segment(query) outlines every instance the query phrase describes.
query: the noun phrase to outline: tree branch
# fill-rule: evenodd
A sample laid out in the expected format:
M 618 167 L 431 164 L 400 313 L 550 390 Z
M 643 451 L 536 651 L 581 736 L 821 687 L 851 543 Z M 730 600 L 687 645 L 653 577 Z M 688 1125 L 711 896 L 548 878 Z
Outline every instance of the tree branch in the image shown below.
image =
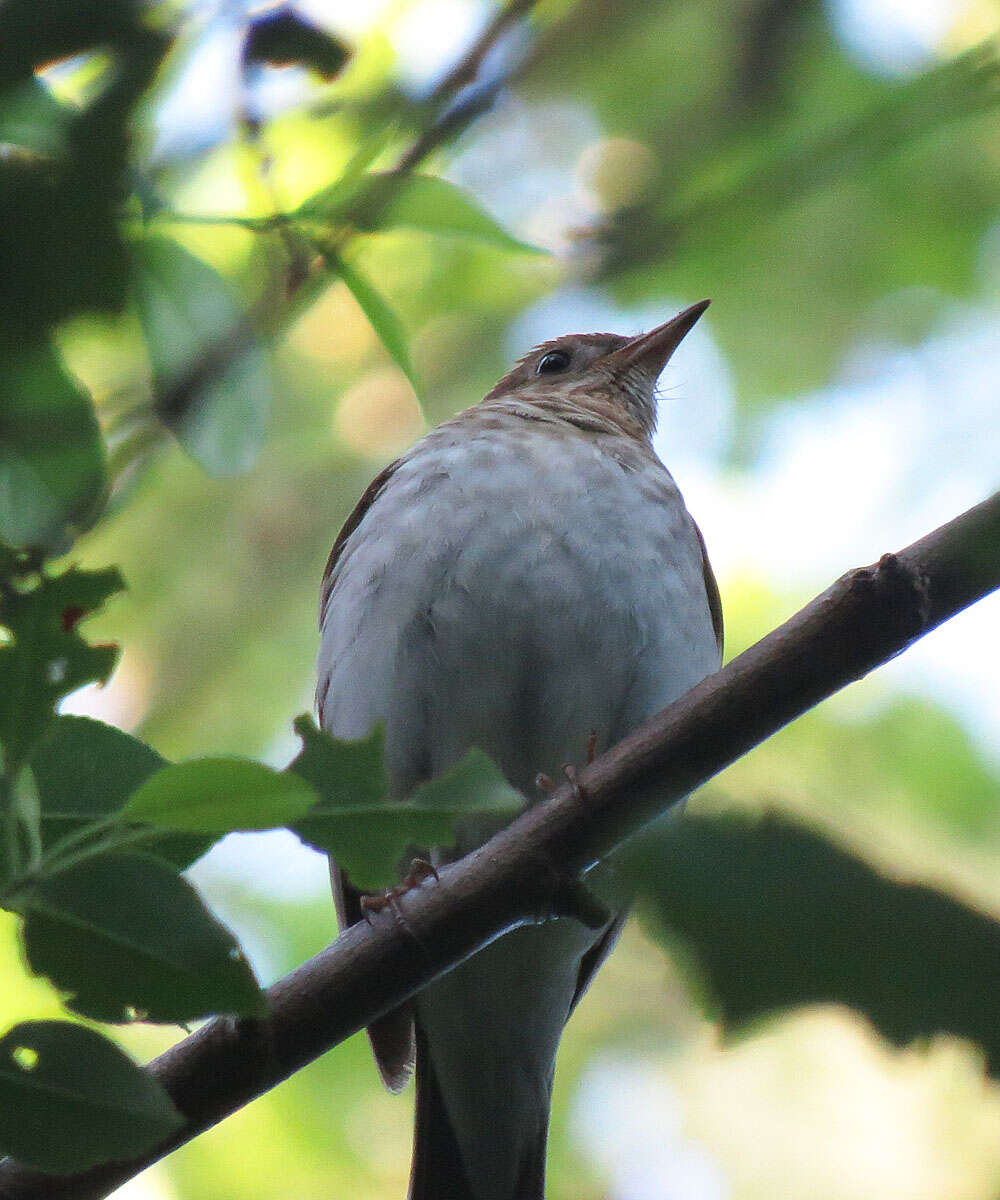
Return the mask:
M 0 1165 L 0 1200 L 98 1200 L 149 1165 L 254 1099 L 512 927 L 560 913 L 592 918 L 576 879 L 654 817 L 821 700 L 890 659 L 932 629 L 1000 585 L 1000 497 L 999 493 L 895 555 L 887 554 L 875 565 L 851 571 L 788 621 L 653 718 L 578 774 L 579 791 L 566 784 L 547 802 L 534 806 L 482 847 L 402 898 L 405 925 L 389 909 L 343 933 L 336 942 L 268 989 L 272 1015 L 262 1021 L 213 1020 L 155 1060 L 148 1068 L 167 1090 L 187 1122 L 178 1134 L 139 1160 L 105 1165 L 73 1177 L 46 1176 L 6 1159 Z

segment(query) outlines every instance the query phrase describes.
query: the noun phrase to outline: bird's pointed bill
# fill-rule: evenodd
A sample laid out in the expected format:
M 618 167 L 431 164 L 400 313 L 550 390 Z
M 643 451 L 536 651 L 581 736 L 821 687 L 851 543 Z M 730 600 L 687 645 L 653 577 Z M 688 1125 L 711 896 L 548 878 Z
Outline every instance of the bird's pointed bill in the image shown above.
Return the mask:
M 664 368 L 679 344 L 709 306 L 711 301 L 706 299 L 690 306 L 670 320 L 648 332 L 635 337 L 624 346 L 607 356 L 606 361 L 622 371 L 627 368 L 642 367 L 657 375 Z

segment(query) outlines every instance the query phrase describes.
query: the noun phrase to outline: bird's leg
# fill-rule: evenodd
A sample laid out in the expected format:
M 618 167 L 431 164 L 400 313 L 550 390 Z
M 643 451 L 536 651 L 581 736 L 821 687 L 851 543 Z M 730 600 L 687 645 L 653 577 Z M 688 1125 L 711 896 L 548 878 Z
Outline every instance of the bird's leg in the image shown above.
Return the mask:
M 383 911 L 391 902 L 391 896 L 395 889 L 389 889 L 382 893 L 370 894 L 364 894 L 360 897 L 359 904 L 364 919 L 370 925 L 372 915 Z
M 411 870 L 400 886 L 403 892 L 417 886 L 432 876 L 436 882 L 440 882 L 438 871 L 429 860 L 418 857 L 411 860 Z
M 596 749 L 598 734 L 597 729 L 591 729 L 587 742 L 586 755 L 586 765 L 588 766 L 592 764 L 596 756 Z
M 423 950 L 425 947 L 406 919 L 399 902 L 401 897 L 428 878 L 432 877 L 439 882 L 438 872 L 430 861 L 420 858 L 413 858 L 410 871 L 401 883 L 380 893 L 362 895 L 360 899 L 360 907 L 365 920 L 371 925 L 371 915 L 384 911 L 386 907 L 390 907 L 400 925 Z
M 576 767 L 572 764 L 566 764 L 562 769 L 572 788 L 574 796 L 580 802 L 585 798 L 585 794 L 579 781 Z M 558 785 L 548 774 L 540 773 L 535 776 L 535 786 L 550 795 L 558 790 Z M 598 733 L 597 729 L 591 729 L 586 746 L 586 753 L 585 766 L 591 765 L 595 758 Z
M 586 800 L 586 793 L 578 777 L 578 772 L 576 767 L 573 763 L 568 763 L 563 765 L 563 772 L 567 779 L 571 787 L 574 799 L 578 804 L 584 804 Z

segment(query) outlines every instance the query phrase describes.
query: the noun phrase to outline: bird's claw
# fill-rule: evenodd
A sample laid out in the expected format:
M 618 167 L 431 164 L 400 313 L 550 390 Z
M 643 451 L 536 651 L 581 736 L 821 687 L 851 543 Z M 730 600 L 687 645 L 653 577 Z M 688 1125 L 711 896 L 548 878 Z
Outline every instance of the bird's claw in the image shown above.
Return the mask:
M 435 881 L 440 881 L 438 871 L 430 861 L 420 858 L 412 859 L 410 872 L 401 883 L 381 893 L 363 894 L 360 899 L 360 906 L 362 914 L 367 923 L 371 925 L 371 916 L 390 908 L 405 927 L 405 923 L 399 904 L 400 898 L 409 891 L 418 886 L 427 879 L 433 877 Z
M 586 794 L 579 780 L 577 768 L 574 764 L 568 763 L 563 766 L 562 770 L 573 791 L 574 799 L 579 803 L 585 802 Z M 535 778 L 536 787 L 550 795 L 558 791 L 558 784 L 548 775 L 540 772 Z M 598 734 L 596 729 L 591 729 L 586 746 L 586 755 L 585 766 L 591 765 L 596 756 L 596 749 Z
M 579 779 L 577 769 L 574 764 L 568 763 L 563 766 L 563 772 L 571 787 L 574 799 L 579 804 L 585 803 L 586 799 L 586 793 Z
M 597 729 L 591 729 L 587 742 L 586 753 L 586 765 L 588 766 L 592 764 L 596 756 L 596 749 L 598 734 Z
M 414 858 L 411 862 L 411 870 L 400 886 L 403 891 L 407 891 L 414 887 L 418 886 L 428 878 L 433 878 L 436 883 L 440 881 L 439 873 L 433 864 L 428 860 L 421 858 Z

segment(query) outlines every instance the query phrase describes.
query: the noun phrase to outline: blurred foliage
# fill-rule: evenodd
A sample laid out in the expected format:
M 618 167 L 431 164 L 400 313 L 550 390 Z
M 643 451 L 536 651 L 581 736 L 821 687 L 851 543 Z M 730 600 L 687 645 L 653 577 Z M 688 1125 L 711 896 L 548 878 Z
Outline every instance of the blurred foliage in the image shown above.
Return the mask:
M 1000 1045 L 994 1005 L 983 998 L 996 996 L 1000 979 L 1000 923 L 929 888 L 890 881 L 818 835 L 772 814 L 756 821 L 731 815 L 714 818 L 690 815 L 628 854 L 621 868 L 633 878 L 662 937 L 676 939 L 697 964 L 695 987 L 705 984 L 709 1010 L 717 1012 L 724 1029 L 740 1029 L 787 1009 L 811 1003 L 841 1002 L 865 1015 L 888 1039 L 903 1044 L 944 1032 L 974 1040 L 984 1051 L 990 1073 L 1000 1071 Z
M 140 1060 L 170 1039 L 135 1019 L 182 1020 L 213 1010 L 259 1012 L 259 987 L 230 936 L 180 875 L 224 830 L 295 822 L 306 841 L 327 846 L 351 821 L 357 871 L 375 870 L 369 831 L 383 794 L 364 747 L 331 747 L 306 725 L 295 775 L 229 757 L 252 754 L 282 768 L 297 752 L 290 719 L 311 697 L 317 581 L 333 535 L 376 469 L 432 423 L 479 398 L 509 365 L 512 327 L 548 297 L 591 293 L 643 310 L 715 295 L 709 326 L 736 381 L 732 437 L 710 469 L 748 472 L 768 411 L 827 381 L 865 340 L 917 343 L 956 299 L 981 300 L 983 241 L 1000 214 L 996 46 L 960 33 L 919 71 L 879 74 L 853 59 L 836 37 L 833 5 L 783 0 L 547 0 L 454 75 L 415 60 L 454 38 L 417 4 L 388 7 L 359 37 L 286 6 L 8 0 L 0 6 L 0 396 L 0 741 L 3 747 L 3 900 L 19 918 L 28 962 L 88 1017 L 126 1022 L 121 1039 Z M 611 1196 L 618 1182 L 612 1149 L 573 1147 L 569 1107 L 601 1063 L 638 1050 L 697 1113 L 698 1079 L 724 1078 L 698 1127 L 742 1200 L 779 1194 L 803 1106 L 774 1101 L 782 1141 L 754 1174 L 736 1140 L 740 1048 L 708 1048 L 699 994 L 736 1023 L 815 1000 L 850 1004 L 898 1042 L 942 1029 L 976 1039 L 994 1061 L 993 985 L 1000 844 L 996 770 L 957 720 L 925 697 L 885 699 L 876 680 L 860 686 L 855 708 L 825 705 L 758 749 L 702 794 L 645 873 L 673 962 L 631 930 L 575 1016 L 561 1056 L 551 1146 L 553 1196 Z M 354 1039 L 158 1168 L 178 1198 L 401 1194 L 409 1165 L 407 1106 L 381 1094 L 362 1039 Z M 48 993 L 16 966 L 12 923 L 1 943 L 9 1033 L 0 1054 L 0 1143 L 36 1163 L 59 1168 L 130 1150 L 170 1128 L 172 1111 L 107 1040 L 77 1023 L 24 1021 L 56 1013 Z M 911 1178 L 899 1163 L 882 1177 L 870 1154 L 856 1184 L 833 1169 L 825 1196 L 991 1197 L 1000 1185 L 1000 1111 L 972 1053 L 947 1060 L 938 1049 L 921 1062 L 927 1125 L 936 1150 Z M 212 856 L 193 871 L 264 977 L 278 976 L 326 943 L 332 922 L 328 901 L 278 903 L 211 868 Z M 463 804 L 509 810 L 510 796 L 480 761 L 402 811 L 392 845 L 440 834 Z M 904 1067 L 867 1030 L 829 1020 L 822 1027 L 854 1068 L 845 1105 Z M 732 643 L 747 645 L 789 611 L 791 598 L 724 578 Z M 62 1088 L 80 1137 L 21 1141 L 41 1086 Z M 799 1072 L 806 1043 L 794 1021 L 770 1021 L 748 1041 Z M 120 656 L 109 685 L 77 702 L 111 723 L 55 714 L 62 697 L 89 680 L 105 680 Z M 809 1060 L 812 1101 L 844 1090 L 832 1063 Z M 345 822 L 328 757 L 366 810 Z M 899 289 L 921 289 L 905 320 L 885 317 Z M 744 815 L 775 806 L 796 815 L 796 825 Z M 945 488 L 963 469 L 945 456 L 933 465 Z M 113 1084 L 121 1119 L 95 1120 Z M 843 1169 L 853 1146 L 822 1128 Z M 80 1075 L 88 1053 L 107 1061 Z

